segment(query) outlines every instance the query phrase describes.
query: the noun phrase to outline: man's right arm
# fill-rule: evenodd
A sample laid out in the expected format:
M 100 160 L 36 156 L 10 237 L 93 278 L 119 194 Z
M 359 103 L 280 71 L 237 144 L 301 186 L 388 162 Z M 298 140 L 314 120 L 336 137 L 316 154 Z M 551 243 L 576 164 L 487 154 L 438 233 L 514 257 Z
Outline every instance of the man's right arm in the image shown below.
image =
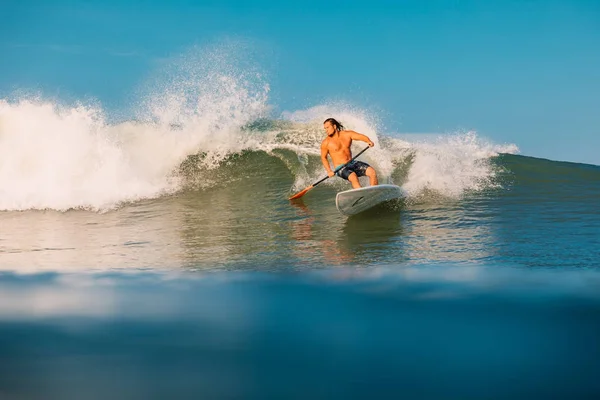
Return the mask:
M 323 141 L 321 145 L 321 160 L 323 164 L 323 165 L 327 172 L 329 177 L 332 177 L 335 173 L 332 171 L 328 161 L 327 156 L 329 152 L 327 146 L 327 142 Z

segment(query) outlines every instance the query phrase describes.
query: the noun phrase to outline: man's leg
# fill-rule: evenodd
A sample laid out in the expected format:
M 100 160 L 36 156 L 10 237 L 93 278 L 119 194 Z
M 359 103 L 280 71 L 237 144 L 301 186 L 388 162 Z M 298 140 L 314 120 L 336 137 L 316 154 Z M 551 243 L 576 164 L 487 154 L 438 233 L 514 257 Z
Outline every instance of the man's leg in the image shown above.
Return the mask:
M 348 182 L 349 180 L 352 185 L 353 189 L 356 189 L 361 187 L 360 183 L 356 173 L 354 172 L 352 172 L 348 177 Z
M 378 185 L 378 180 L 376 172 L 373 167 L 368 167 L 365 173 L 369 178 L 370 184 L 372 186 Z

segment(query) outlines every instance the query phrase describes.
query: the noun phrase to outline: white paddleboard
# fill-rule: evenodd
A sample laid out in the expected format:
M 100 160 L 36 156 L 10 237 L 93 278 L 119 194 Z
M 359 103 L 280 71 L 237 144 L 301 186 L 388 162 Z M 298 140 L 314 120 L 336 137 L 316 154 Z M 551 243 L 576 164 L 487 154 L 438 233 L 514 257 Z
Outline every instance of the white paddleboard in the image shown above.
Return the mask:
M 373 207 L 383 202 L 401 197 L 405 194 L 399 186 L 388 184 L 380 184 L 382 185 L 371 186 L 339 192 L 336 197 L 336 206 L 339 212 L 348 216 L 357 214 Z

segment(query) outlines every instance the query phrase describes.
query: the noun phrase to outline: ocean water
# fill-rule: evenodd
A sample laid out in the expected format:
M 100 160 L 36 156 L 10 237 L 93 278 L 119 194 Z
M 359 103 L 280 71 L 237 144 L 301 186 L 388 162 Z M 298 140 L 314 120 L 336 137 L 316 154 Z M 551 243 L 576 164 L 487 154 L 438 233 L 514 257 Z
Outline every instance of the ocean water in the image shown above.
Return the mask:
M 130 118 L 116 119 L 99 104 L 66 104 L 41 97 L 6 97 L 0 101 L 0 398 L 8 398 L 250 398 L 597 398 L 600 394 L 600 345 L 600 166 L 537 159 L 519 154 L 518 144 L 494 143 L 474 131 L 421 136 L 386 132 L 376 117 L 365 111 L 337 103 L 273 115 L 268 86 L 259 75 L 211 64 L 179 63 L 152 85 Z M 347 127 L 369 135 L 376 145 L 360 157 L 377 169 L 381 182 L 401 185 L 408 196 L 354 217 L 344 217 L 335 209 L 335 193 L 350 186 L 339 178 L 328 179 L 295 202 L 287 198 L 325 176 L 318 156 L 324 118 L 338 117 Z

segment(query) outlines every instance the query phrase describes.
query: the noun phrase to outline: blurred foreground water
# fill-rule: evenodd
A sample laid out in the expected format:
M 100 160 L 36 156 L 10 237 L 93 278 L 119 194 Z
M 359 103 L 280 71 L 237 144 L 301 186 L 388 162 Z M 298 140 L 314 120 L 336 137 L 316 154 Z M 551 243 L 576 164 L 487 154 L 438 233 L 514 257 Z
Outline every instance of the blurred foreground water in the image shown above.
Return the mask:
M 383 267 L 372 269 L 341 268 L 301 274 L 267 273 L 179 273 L 169 272 L 0 274 L 0 399 L 203 398 L 488 398 L 596 398 L 600 393 L 600 274 L 594 271 L 551 271 L 434 264 L 411 267 Z

